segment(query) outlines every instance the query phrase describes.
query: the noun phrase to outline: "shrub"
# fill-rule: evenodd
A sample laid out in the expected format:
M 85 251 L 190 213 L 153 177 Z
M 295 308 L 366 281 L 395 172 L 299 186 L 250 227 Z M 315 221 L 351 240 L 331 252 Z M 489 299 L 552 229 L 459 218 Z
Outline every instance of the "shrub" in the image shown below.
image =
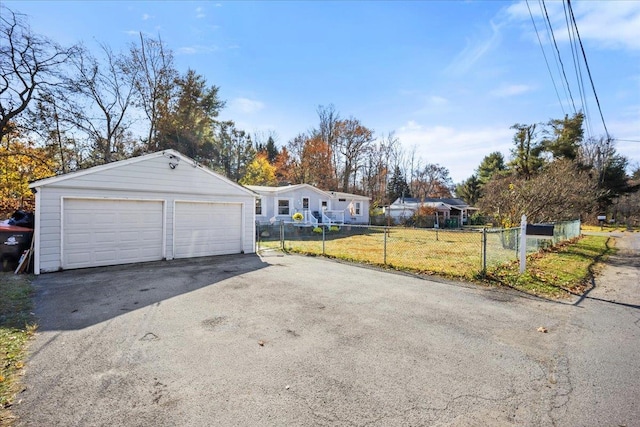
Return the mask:
M 315 233 L 317 233 L 321 234 L 322 232 L 322 228 L 317 226 L 315 227 L 314 227 L 312 231 Z
M 296 221 L 301 221 L 304 217 L 302 213 L 298 212 L 297 212 L 293 214 L 292 219 Z

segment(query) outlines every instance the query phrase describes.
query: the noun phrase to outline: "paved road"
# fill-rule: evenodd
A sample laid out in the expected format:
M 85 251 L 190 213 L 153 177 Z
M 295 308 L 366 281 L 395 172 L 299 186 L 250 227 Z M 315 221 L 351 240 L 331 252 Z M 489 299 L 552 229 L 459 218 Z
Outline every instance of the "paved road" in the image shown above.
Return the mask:
M 544 301 L 512 292 L 427 280 L 315 258 L 268 253 L 262 257 L 247 255 L 65 272 L 40 276 L 36 283 L 40 331 L 31 347 L 26 376 L 27 387 L 15 409 L 22 425 L 223 426 L 252 425 L 350 426 L 429 425 L 640 426 L 640 307 L 638 234 L 632 242 L 628 234 L 621 242 L 622 251 L 585 299 L 560 303 Z M 536 331 L 542 325 L 549 333 Z

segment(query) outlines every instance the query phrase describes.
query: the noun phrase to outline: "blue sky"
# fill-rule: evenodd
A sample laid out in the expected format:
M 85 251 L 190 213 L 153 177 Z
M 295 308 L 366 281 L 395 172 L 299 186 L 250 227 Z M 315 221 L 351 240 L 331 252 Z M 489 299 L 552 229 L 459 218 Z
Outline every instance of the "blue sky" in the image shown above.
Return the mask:
M 32 29 L 65 45 L 81 41 L 91 48 L 103 41 L 117 51 L 136 41 L 139 32 L 161 37 L 174 52 L 177 66 L 182 71 L 191 68 L 206 77 L 208 83 L 220 87 L 220 97 L 228 102 L 220 118 L 234 120 L 238 127 L 252 133 L 276 131 L 281 146 L 299 133 L 317 126 L 317 106 L 333 104 L 343 118 L 355 117 L 381 137 L 394 130 L 407 152 L 414 150 L 423 163 L 438 163 L 448 168 L 455 183 L 470 176 L 486 154 L 500 150 L 508 159 L 515 123 L 539 123 L 574 112 L 557 67 L 538 0 L 528 0 L 558 89 L 556 93 L 525 3 L 502 1 L 355 1 L 339 2 L 305 1 L 256 2 L 160 1 L 3 1 L 11 9 L 28 15 Z M 618 151 L 628 157 L 633 165 L 640 162 L 640 1 L 596 1 L 574 0 L 572 4 L 607 128 L 615 139 Z M 577 110 L 582 108 L 561 1 L 545 1 Z M 590 136 L 604 135 L 604 129 L 587 76 L 583 68 Z

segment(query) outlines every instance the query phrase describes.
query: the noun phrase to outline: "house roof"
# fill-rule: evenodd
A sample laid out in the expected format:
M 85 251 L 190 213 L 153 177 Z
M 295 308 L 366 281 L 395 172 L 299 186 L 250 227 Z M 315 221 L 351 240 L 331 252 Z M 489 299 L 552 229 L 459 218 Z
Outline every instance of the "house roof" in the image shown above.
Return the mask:
M 362 200 L 371 200 L 371 198 L 366 196 L 349 193 L 334 191 L 330 191 L 329 193 L 335 198 L 355 199 Z
M 253 192 L 237 183 L 207 168 L 200 165 L 194 160 L 172 149 L 165 150 L 114 162 L 56 176 L 32 182 L 28 188 L 36 188 L 57 183 L 95 173 L 138 163 L 154 158 L 163 156 L 169 159 L 176 159 L 191 164 L 192 166 L 233 186 L 252 196 L 256 196 Z
M 449 205 L 442 202 L 407 202 L 405 197 L 405 202 L 403 203 L 396 201 L 388 207 L 392 210 L 417 210 L 419 206 L 427 206 L 443 211 L 450 211 L 452 207 Z
M 421 203 L 428 204 L 441 202 L 451 206 L 464 208 L 470 206 L 461 199 L 457 198 L 404 198 L 404 203 L 423 204 Z M 402 198 L 398 198 L 393 204 L 402 203 Z
M 256 193 L 264 195 L 277 195 L 285 193 L 302 189 L 309 189 L 318 193 L 324 197 L 331 198 L 331 194 L 317 188 L 309 184 L 297 184 L 291 185 L 277 187 L 269 186 L 264 186 L 246 185 L 245 187 L 250 190 Z
M 245 187 L 259 194 L 268 195 L 276 195 L 292 191 L 303 189 L 309 189 L 318 193 L 324 197 L 333 199 L 342 198 L 353 200 L 370 200 L 370 197 L 354 194 L 335 191 L 325 191 L 309 184 L 294 184 L 296 185 L 276 186 L 266 186 L 246 185 Z

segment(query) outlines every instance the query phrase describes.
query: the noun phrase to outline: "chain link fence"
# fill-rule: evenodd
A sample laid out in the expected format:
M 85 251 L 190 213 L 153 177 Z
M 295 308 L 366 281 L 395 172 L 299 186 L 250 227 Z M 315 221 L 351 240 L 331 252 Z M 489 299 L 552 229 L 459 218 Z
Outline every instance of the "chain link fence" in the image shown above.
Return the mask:
M 294 222 L 256 223 L 257 250 L 275 249 L 307 254 L 318 255 L 417 272 L 455 277 L 472 278 L 480 276 L 490 268 L 518 259 L 520 247 L 520 228 L 498 229 L 485 228 L 452 230 L 426 229 L 385 226 L 351 225 L 337 225 L 312 227 Z M 554 223 L 554 236 L 547 238 L 526 237 L 527 252 L 534 252 L 580 235 L 580 221 Z

